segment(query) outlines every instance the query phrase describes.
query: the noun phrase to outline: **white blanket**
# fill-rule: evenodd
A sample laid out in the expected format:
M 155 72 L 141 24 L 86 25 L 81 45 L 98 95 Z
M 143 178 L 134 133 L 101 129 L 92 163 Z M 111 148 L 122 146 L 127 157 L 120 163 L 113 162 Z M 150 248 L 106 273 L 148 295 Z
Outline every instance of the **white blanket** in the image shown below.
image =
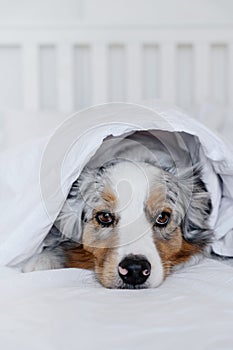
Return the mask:
M 82 169 L 100 147 L 104 139 L 110 135 L 117 136 L 126 135 L 138 130 L 154 130 L 156 134 L 168 148 L 173 150 L 173 156 L 179 158 L 179 153 L 187 147 L 191 158 L 199 157 L 204 165 L 204 174 L 203 178 L 212 197 L 213 211 L 211 219 L 211 224 L 215 231 L 214 251 L 219 255 L 233 256 L 233 153 L 223 142 L 210 131 L 194 120 L 190 119 L 179 110 L 156 105 L 148 107 L 130 104 L 113 103 L 95 107 L 79 112 L 71 117 L 52 134 L 45 139 L 34 141 L 21 149 L 2 154 L 0 161 L 0 191 L 1 195 L 0 206 L 1 213 L 0 228 L 0 265 L 12 266 L 20 264 L 34 254 L 42 249 L 42 241 L 48 232 L 62 205 L 73 182 L 79 175 Z M 202 145 L 199 154 L 195 155 L 198 142 Z

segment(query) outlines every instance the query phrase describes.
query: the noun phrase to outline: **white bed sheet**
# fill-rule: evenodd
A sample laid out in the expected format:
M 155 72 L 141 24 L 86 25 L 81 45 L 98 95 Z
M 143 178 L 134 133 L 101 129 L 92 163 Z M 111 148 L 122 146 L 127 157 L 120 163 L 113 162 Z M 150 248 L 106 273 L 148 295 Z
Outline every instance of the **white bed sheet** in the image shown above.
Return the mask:
M 1 306 L 0 321 L 0 329 L 1 349 L 8 350 L 33 350 L 112 349 L 187 349 L 224 350 L 233 349 L 233 268 L 217 261 L 206 259 L 197 265 L 185 268 L 167 278 L 165 282 L 157 289 L 139 290 L 109 290 L 102 287 L 96 282 L 92 273 L 84 270 L 72 269 L 35 272 L 24 274 L 9 268 L 1 268 L 0 297 Z

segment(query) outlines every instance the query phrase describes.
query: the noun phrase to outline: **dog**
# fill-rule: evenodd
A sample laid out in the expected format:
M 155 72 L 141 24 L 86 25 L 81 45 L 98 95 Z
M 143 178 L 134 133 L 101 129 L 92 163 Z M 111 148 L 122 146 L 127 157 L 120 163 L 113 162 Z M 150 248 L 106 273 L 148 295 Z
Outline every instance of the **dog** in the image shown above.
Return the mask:
M 85 168 L 79 177 L 73 184 L 66 200 L 51 230 L 45 240 L 43 251 L 29 260 L 24 267 L 24 272 L 52 268 L 74 267 L 94 270 L 97 279 L 105 288 L 130 289 L 154 288 L 159 286 L 170 273 L 183 265 L 199 259 L 203 254 L 211 241 L 213 233 L 208 223 L 211 212 L 211 205 L 210 196 L 202 180 L 202 171 L 200 165 L 185 167 L 178 172 L 173 167 L 167 168 L 146 157 L 121 157 L 119 155 L 112 161 L 107 162 L 103 165 Z

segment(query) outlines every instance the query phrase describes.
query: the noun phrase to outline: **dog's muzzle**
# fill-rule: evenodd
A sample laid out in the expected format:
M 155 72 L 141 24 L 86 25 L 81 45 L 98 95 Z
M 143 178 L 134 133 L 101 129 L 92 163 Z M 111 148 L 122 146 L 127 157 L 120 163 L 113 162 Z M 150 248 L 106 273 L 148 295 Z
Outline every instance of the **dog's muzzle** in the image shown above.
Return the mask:
M 130 286 L 134 287 L 137 285 L 142 285 L 147 280 L 150 275 L 151 269 L 151 265 L 147 259 L 143 256 L 137 255 L 128 255 L 121 261 L 118 267 L 118 272 L 120 277 L 124 283 Z

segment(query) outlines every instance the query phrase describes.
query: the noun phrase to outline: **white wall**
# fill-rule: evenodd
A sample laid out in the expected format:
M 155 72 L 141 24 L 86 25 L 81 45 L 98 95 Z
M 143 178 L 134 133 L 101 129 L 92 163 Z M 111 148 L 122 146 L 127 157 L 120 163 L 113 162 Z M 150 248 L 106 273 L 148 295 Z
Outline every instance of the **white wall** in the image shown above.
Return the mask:
M 13 141 L 20 133 L 25 140 L 25 131 L 29 135 L 33 128 L 43 133 L 45 129 L 58 123 L 65 115 L 76 110 L 93 104 L 116 100 L 135 101 L 143 99 L 160 98 L 168 102 L 177 104 L 196 114 L 205 123 L 230 138 L 233 128 L 232 112 L 233 108 L 233 0 L 197 0 L 193 1 L 181 0 L 0 0 L 0 120 L 2 134 L 8 132 L 4 139 L 9 139 L 9 130 Z M 11 130 L 17 128 L 17 136 Z
M 233 4 L 232 0 L 197 0 L 193 1 L 183 0 L 0 0 L 0 24 L 21 25 L 29 24 L 38 25 L 47 23 L 51 26 L 66 23 L 74 24 L 78 23 L 84 23 L 92 25 L 104 25 L 108 24 L 113 25 L 137 26 L 142 25 L 163 25 L 167 26 L 176 25 L 202 25 L 206 26 L 233 25 Z

